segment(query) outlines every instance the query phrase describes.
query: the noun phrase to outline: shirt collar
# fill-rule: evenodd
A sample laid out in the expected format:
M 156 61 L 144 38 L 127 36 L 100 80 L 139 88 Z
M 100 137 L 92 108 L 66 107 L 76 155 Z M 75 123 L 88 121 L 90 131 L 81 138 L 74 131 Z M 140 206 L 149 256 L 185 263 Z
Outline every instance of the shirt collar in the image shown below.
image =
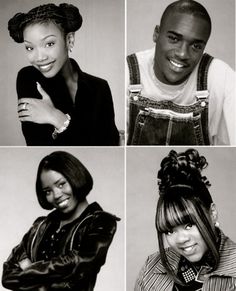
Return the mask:
M 236 243 L 235 243 L 226 236 L 224 234 L 221 230 L 220 235 L 221 239 L 219 251 L 220 253 L 220 260 L 217 269 L 213 271 L 213 272 L 208 275 L 212 276 L 212 275 L 236 277 Z M 177 270 L 180 259 L 180 255 L 175 252 L 172 249 L 168 248 L 166 250 L 166 255 L 171 267 L 173 270 Z M 161 273 L 165 274 L 167 273 L 161 261 L 160 256 L 158 256 L 155 268 L 154 267 L 154 272 L 159 274 Z

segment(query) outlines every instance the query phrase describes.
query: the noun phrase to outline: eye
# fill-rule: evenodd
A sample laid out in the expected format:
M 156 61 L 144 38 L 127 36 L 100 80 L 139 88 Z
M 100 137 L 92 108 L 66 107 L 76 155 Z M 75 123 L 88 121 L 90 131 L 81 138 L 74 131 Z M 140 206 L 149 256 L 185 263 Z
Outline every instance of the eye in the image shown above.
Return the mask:
M 169 236 L 173 234 L 175 232 L 172 230 L 174 229 L 170 230 L 166 232 L 164 233 Z
M 55 42 L 48 42 L 46 45 L 46 47 L 50 47 L 54 46 Z
M 24 48 L 28 51 L 32 51 L 34 49 L 31 47 L 27 46 Z
M 188 230 L 190 230 L 191 229 L 193 225 L 190 223 L 189 223 L 185 225 L 185 229 Z
M 194 49 L 197 50 L 202 50 L 204 47 L 205 46 L 199 43 L 194 43 L 193 46 Z
M 63 181 L 58 184 L 58 188 L 62 189 L 65 185 L 66 183 L 67 182 Z
M 168 35 L 168 38 L 171 43 L 175 43 L 179 41 L 178 37 L 173 35 Z
M 48 190 L 44 190 L 45 195 L 48 196 L 53 192 L 49 189 Z

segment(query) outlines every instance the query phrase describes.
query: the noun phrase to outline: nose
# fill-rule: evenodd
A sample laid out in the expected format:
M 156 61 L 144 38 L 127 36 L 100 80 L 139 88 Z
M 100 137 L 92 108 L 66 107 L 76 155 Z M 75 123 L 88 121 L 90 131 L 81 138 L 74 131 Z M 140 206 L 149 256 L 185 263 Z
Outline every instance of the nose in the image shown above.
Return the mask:
M 57 200 L 62 196 L 62 192 L 61 189 L 60 189 L 56 187 L 53 189 L 53 191 L 54 199 Z
M 189 241 L 189 234 L 184 230 L 179 230 L 176 234 L 176 243 L 178 244 L 182 244 L 188 241 Z
M 188 59 L 189 57 L 189 51 L 188 44 L 184 42 L 180 43 L 180 44 L 178 48 L 177 47 L 175 53 L 178 58 L 181 59 Z
M 44 50 L 41 48 L 40 48 L 36 50 L 35 56 L 35 60 L 39 63 L 45 61 L 47 59 L 47 55 L 46 55 Z

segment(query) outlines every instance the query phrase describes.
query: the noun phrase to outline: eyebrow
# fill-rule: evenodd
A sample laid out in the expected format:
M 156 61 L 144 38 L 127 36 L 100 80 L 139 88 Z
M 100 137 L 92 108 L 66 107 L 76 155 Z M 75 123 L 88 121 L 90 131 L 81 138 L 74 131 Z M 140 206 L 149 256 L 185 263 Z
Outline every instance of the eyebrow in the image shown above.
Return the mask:
M 167 31 L 167 33 L 170 33 L 175 35 L 180 38 L 183 38 L 183 35 L 178 33 L 174 31 Z M 203 40 L 199 39 L 194 39 L 193 43 L 194 42 L 206 44 L 207 43 Z
M 52 35 L 48 35 L 41 39 L 41 41 L 43 41 L 48 38 L 51 37 L 56 37 L 56 35 L 50 34 Z M 25 42 L 32 43 L 30 41 L 24 40 Z

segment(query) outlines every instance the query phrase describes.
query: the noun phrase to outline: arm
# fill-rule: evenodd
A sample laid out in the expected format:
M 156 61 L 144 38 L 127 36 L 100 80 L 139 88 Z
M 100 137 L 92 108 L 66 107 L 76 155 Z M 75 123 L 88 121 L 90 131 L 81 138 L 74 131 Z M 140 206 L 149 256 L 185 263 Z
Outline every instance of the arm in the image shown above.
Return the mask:
M 99 215 L 93 218 L 85 230 L 82 240 L 77 243 L 75 242 L 72 250 L 68 251 L 65 255 L 61 255 L 57 257 L 53 258 L 49 261 L 43 261 L 35 262 L 26 269 L 19 273 L 13 274 L 12 280 L 18 281 L 21 286 L 28 287 L 34 285 L 42 285 L 44 286 L 53 284 L 56 287 L 65 284 L 72 286 L 78 281 L 82 280 L 91 274 L 98 273 L 101 267 L 105 262 L 107 252 L 116 230 L 116 218 L 105 215 Z
M 22 130 L 26 140 L 27 145 L 50 145 L 53 143 L 52 134 L 54 128 L 60 129 L 66 120 L 65 114 L 61 110 L 56 109 L 49 95 L 44 91 L 42 87 L 37 80 L 39 77 L 36 72 L 29 67 L 28 68 L 24 68 L 18 73 L 17 80 L 18 107 L 18 117 L 22 124 Z
M 17 277 L 20 273 L 21 275 L 22 270 L 31 264 L 30 257 L 29 246 L 33 236 L 34 236 L 35 232 L 40 224 L 44 218 L 40 217 L 35 221 L 33 225 L 30 229 L 24 236 L 22 240 L 19 245 L 16 246 L 12 251 L 6 262 L 5 261 L 3 265 L 2 284 L 3 286 L 8 289 L 13 289 L 15 290 L 16 288 L 20 290 L 21 285 Z

